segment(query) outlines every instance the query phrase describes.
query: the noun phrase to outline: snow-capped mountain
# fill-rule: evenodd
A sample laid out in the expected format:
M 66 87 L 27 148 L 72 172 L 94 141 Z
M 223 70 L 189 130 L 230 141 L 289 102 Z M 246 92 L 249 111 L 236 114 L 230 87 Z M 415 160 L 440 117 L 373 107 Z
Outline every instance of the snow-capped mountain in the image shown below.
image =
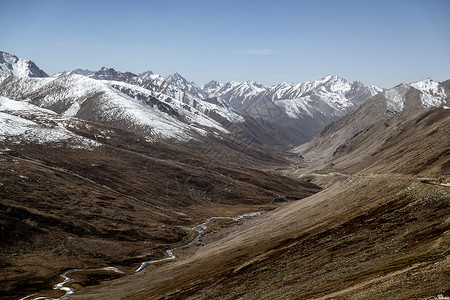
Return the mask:
M 90 75 L 94 73 L 95 72 L 87 69 L 75 69 L 77 70 L 59 72 L 52 75 L 52 77 L 58 78 L 66 75 L 76 74 L 85 76 L 89 77 Z
M 111 68 L 102 67 L 99 71 L 93 71 L 86 69 L 78 69 L 71 71 L 65 71 L 57 73 L 52 76 L 56 78 L 68 75 L 76 74 L 85 76 L 91 78 L 101 80 L 106 80 L 121 81 L 135 84 L 138 82 L 139 76 L 133 73 L 129 72 L 124 73 Z
M 141 78 L 143 80 L 151 80 L 160 76 L 158 74 L 154 74 L 152 71 L 147 71 L 139 74 L 139 78 Z
M 365 86 L 360 81 L 349 82 L 337 76 L 327 76 L 316 81 L 296 84 L 286 82 L 272 86 L 265 86 L 254 81 L 248 81 L 241 83 L 233 81 L 223 84 L 213 81 L 201 86 L 187 80 L 178 73 L 165 76 L 161 76 L 149 71 L 143 73 L 138 76 L 130 72 L 122 73 L 113 69 L 102 68 L 101 70 L 87 74 L 89 78 L 124 82 L 139 86 L 156 93 L 167 96 L 164 101 L 189 110 L 195 109 L 219 122 L 229 127 L 229 122 L 234 123 L 239 122 L 241 127 L 251 126 L 243 122 L 251 122 L 252 136 L 247 136 L 256 142 L 263 144 L 275 145 L 284 144 L 293 145 L 305 142 L 315 135 L 327 124 L 344 115 L 355 106 L 382 90 L 373 86 Z M 273 137 L 272 141 L 266 138 L 262 142 L 261 135 L 267 136 L 266 127 L 272 127 L 275 131 L 270 133 Z M 216 106 L 211 109 L 211 104 Z
M 10 54 L 2 52 L 2 61 L 0 75 L 0 95 L 16 101 L 22 101 L 48 109 L 64 116 L 74 116 L 87 120 L 132 130 L 138 130 L 152 136 L 166 139 L 187 140 L 210 134 L 231 134 L 249 139 L 257 144 L 286 148 L 307 142 L 328 124 L 347 114 L 351 110 L 376 94 L 382 94 L 386 101 L 386 113 L 395 113 L 410 105 L 404 101 L 405 95 L 413 90 L 419 93 L 421 106 L 442 106 L 447 95 L 439 84 L 429 79 L 410 84 L 401 85 L 386 91 L 374 86 L 367 86 L 358 81 L 349 82 L 342 78 L 330 75 L 315 81 L 295 84 L 285 82 L 271 86 L 265 86 L 254 81 L 248 81 L 241 83 L 233 81 L 223 84 L 216 81 L 211 81 L 202 86 L 187 80 L 178 73 L 162 76 L 149 71 L 137 75 L 130 72 L 121 72 L 114 69 L 104 67 L 97 71 L 79 69 L 58 73 L 49 78 L 34 78 L 40 69 L 34 63 L 20 59 Z
M 64 117 L 50 110 L 42 108 L 26 102 L 13 100 L 0 96 L 0 142 L 17 143 L 19 144 L 24 142 L 42 144 L 50 144 L 54 146 L 59 146 L 75 148 L 90 148 L 100 146 L 97 142 L 78 135 L 71 130 L 80 125 L 80 120 L 68 117 Z
M 207 98 L 208 97 L 214 97 L 215 94 L 218 89 L 220 88 L 221 84 L 218 82 L 214 80 L 212 80 L 202 86 L 201 87 Z
M 300 153 L 308 153 L 307 156 L 312 158 L 317 152 L 322 156 L 331 158 L 337 155 L 352 151 L 355 148 L 352 146 L 353 140 L 361 134 L 366 132 L 376 124 L 384 124 L 383 126 L 389 127 L 389 119 L 401 112 L 405 119 L 418 113 L 423 109 L 433 107 L 437 107 L 450 108 L 450 80 L 440 83 L 434 81 L 430 79 L 426 79 L 421 81 L 410 83 L 403 83 L 382 92 L 372 97 L 341 118 L 331 123 L 324 128 L 320 134 L 311 141 L 296 148 L 294 151 Z M 413 122 L 410 126 L 415 126 Z
M 405 83 L 400 84 L 393 88 L 385 91 L 384 95 L 386 99 L 386 114 L 389 115 L 395 114 L 407 108 L 420 107 L 439 107 L 448 105 L 448 100 L 450 96 L 445 90 L 444 86 L 437 82 L 428 78 L 423 80 L 415 82 L 409 84 Z M 415 91 L 419 91 L 419 97 L 408 97 L 407 95 Z
M 193 109 L 189 110 L 163 101 L 157 98 L 162 96 L 137 86 L 117 81 L 111 81 L 97 80 L 79 75 L 74 74 L 55 78 L 13 78 L 16 80 L 4 80 L 0 82 L 0 90 L 2 95 L 18 101 L 25 101 L 40 107 L 46 108 L 64 116 L 75 116 L 85 120 L 97 122 L 122 128 L 141 131 L 152 137 L 168 139 L 185 140 L 194 139 L 209 132 L 228 132 L 219 123 Z
M 88 75 L 88 77 L 95 79 L 102 80 L 119 81 L 129 83 L 137 83 L 139 78 L 136 74 L 129 72 L 124 72 L 126 73 L 119 72 L 112 68 L 110 68 L 102 67 L 101 69 L 93 73 Z
M 290 106 L 297 104 L 300 111 L 307 103 L 312 102 L 322 101 L 332 108 L 336 110 L 336 114 L 340 114 L 344 113 L 354 106 L 362 102 L 368 98 L 382 91 L 380 88 L 373 86 L 365 86 L 359 81 L 349 82 L 342 78 L 330 75 L 313 82 L 299 83 L 297 84 L 284 82 L 277 85 L 267 87 L 253 81 L 249 81 L 242 83 L 231 82 L 224 85 L 215 84 L 215 89 L 208 85 L 208 96 L 216 96 L 224 98 L 228 102 L 237 110 L 244 110 L 249 106 L 263 98 L 264 99 L 275 102 L 281 106 L 284 106 L 282 101 L 289 100 L 295 100 L 286 104 Z
M 225 84 L 220 84 L 213 81 L 203 86 L 204 94 L 208 97 L 222 99 L 238 112 L 243 115 L 254 119 L 268 127 L 274 128 L 280 136 L 287 133 L 288 137 L 283 139 L 285 144 L 292 145 L 298 144 L 308 141 L 319 132 L 327 124 L 348 113 L 351 109 L 383 90 L 374 86 L 365 86 L 359 81 L 349 82 L 337 76 L 327 76 L 316 81 L 296 84 L 286 82 L 271 86 L 265 86 L 254 81 L 248 81 L 241 83 L 232 81 Z
M 149 75 L 148 72 L 139 77 L 142 79 L 146 78 L 146 80 L 143 80 L 139 85 L 145 88 L 156 92 L 160 92 L 180 101 L 184 101 L 187 103 L 192 102 L 192 99 L 201 100 L 205 98 L 203 91 L 198 85 L 185 79 L 184 77 L 177 73 L 172 74 L 167 76 L 162 76 L 153 74 Z
M 175 115 L 195 115 L 198 120 L 200 115 L 205 117 L 202 123 L 211 123 L 205 121 L 207 118 L 217 122 L 241 122 L 244 120 L 225 103 L 218 101 L 203 101 L 202 89 L 192 82 L 189 82 L 177 73 L 164 77 L 150 71 L 137 75 L 130 72 L 123 73 L 112 68 L 106 68 L 104 67 L 97 71 L 82 70 L 80 69 L 74 71 L 55 74 L 54 77 L 58 78 L 65 75 L 80 74 L 93 79 L 99 80 L 122 91 L 126 94 L 133 95 L 132 97 L 147 98 L 153 98 L 158 99 L 159 103 L 158 107 L 167 112 L 175 113 Z M 186 116 L 184 120 L 191 123 L 193 116 L 188 117 Z M 186 114 L 176 112 L 185 110 Z M 132 86 L 124 86 L 124 83 L 131 84 Z M 148 95 L 143 97 L 143 92 Z M 222 128 L 221 131 L 227 131 Z
M 3 71 L 7 75 L 11 75 L 19 77 L 49 77 L 46 73 L 37 67 L 35 63 L 29 60 L 21 59 L 14 55 L 4 52 L 0 51 L 0 70 Z

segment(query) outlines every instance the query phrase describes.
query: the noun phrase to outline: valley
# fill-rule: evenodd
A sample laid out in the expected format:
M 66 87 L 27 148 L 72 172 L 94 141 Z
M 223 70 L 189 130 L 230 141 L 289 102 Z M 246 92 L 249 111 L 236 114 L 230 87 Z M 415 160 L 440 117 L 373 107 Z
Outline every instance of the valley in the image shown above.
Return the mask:
M 128 140 L 126 149 L 104 145 L 100 151 L 78 150 L 62 148 L 51 149 L 52 156 L 47 155 L 49 148 L 35 145 L 16 148 L 12 144 L 2 155 L 1 191 L 3 211 L 2 252 L 8 263 L 2 266 L 3 279 L 2 290 L 16 290 L 20 294 L 28 292 L 16 284 L 30 280 L 28 287 L 36 286 L 35 281 L 48 288 L 50 280 L 57 280 L 59 270 L 100 266 L 111 264 L 127 270 L 136 269 L 143 260 L 164 257 L 166 249 L 189 240 L 191 233 L 189 228 L 210 216 L 234 216 L 251 211 L 275 208 L 278 201 L 303 198 L 319 190 L 317 186 L 264 173 L 248 167 L 207 161 L 192 153 L 177 147 L 157 143 L 137 142 L 134 150 L 131 142 L 132 134 L 126 131 L 121 137 Z M 112 138 L 105 141 L 112 143 L 122 143 Z
M 0 298 L 5 299 L 384 299 L 443 299 L 450 296 L 450 80 L 438 83 L 430 79 L 383 89 L 334 76 L 327 76 L 313 82 L 264 86 L 253 81 L 220 83 L 212 81 L 201 87 L 177 74 L 162 76 L 148 72 L 138 75 L 103 67 L 100 71 L 78 70 L 59 73 L 50 77 L 33 63 L 0 51 L 5 64 L 0 65 Z
M 401 160 L 380 166 L 381 160 L 352 173 L 339 171 L 337 159 L 334 172 L 325 172 L 327 168 L 315 173 L 306 170 L 330 163 L 302 162 L 304 169 L 290 169 L 296 170 L 293 176 L 328 185 L 326 189 L 307 198 L 287 204 L 237 226 L 222 229 L 218 232 L 205 235 L 200 243 L 180 253 L 180 259 L 147 271 L 135 278 L 125 278 L 95 287 L 88 287 L 73 299 L 107 299 L 114 296 L 125 299 L 208 299 L 216 297 L 223 299 L 271 299 L 276 298 L 299 299 L 380 299 L 438 299 L 438 295 L 449 297 L 449 251 L 450 241 L 448 169 L 449 155 L 431 151 L 420 155 L 420 159 L 411 164 L 402 167 Z M 442 134 L 438 136 L 429 135 L 421 141 L 424 145 L 443 142 L 449 150 L 448 132 L 449 110 L 433 109 L 419 113 L 414 123 L 425 115 L 436 121 L 428 123 L 430 133 L 438 127 Z M 417 136 L 410 135 L 405 144 L 410 145 L 417 140 Z M 404 116 L 400 115 L 390 122 L 401 121 Z M 429 184 L 431 179 L 445 184 Z M 353 156 L 346 159 L 359 160 L 364 158 Z M 433 118 L 433 114 L 439 114 L 440 118 Z M 396 169 L 388 168 L 392 163 Z M 384 173 L 373 170 L 383 169 Z

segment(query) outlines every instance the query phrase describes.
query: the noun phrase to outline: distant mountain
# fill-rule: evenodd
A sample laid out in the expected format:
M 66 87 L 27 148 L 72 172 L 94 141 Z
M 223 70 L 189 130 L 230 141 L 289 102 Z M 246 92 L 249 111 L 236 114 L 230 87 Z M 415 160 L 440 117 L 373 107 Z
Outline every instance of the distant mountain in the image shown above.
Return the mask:
M 390 118 L 397 115 L 402 115 L 397 120 L 412 118 L 417 114 L 428 108 L 435 107 L 446 108 L 450 108 L 450 80 L 440 83 L 434 81 L 430 79 L 425 79 L 411 84 L 403 83 L 376 95 L 365 102 L 340 119 L 326 126 L 320 134 L 311 141 L 292 150 L 311 160 L 319 161 L 323 164 L 322 167 L 330 163 L 335 164 L 340 157 L 352 154 L 355 149 L 363 150 L 363 147 L 355 144 L 356 140 L 360 142 L 362 136 L 366 137 L 365 146 L 371 148 L 368 141 L 373 139 L 368 137 L 367 132 L 379 124 L 384 124 L 389 127 Z M 372 152 L 376 152 L 377 147 L 381 147 L 382 143 L 378 141 L 373 143 L 371 150 L 366 149 L 366 155 Z M 390 136 L 386 133 L 384 140 Z
M 447 84 L 441 84 L 428 78 L 427 79 L 412 83 L 409 84 L 403 83 L 389 90 L 385 91 L 384 96 L 386 99 L 386 106 L 387 104 L 386 114 L 391 115 L 399 112 L 405 109 L 417 107 L 439 107 L 448 104 L 447 101 L 450 95 L 446 88 Z M 411 93 L 415 93 L 415 91 L 419 91 L 419 95 L 411 95 Z
M 94 73 L 95 72 L 87 69 L 75 69 L 77 70 L 69 71 L 65 71 L 56 73 L 51 76 L 56 78 L 68 75 L 75 74 L 81 75 L 89 77 L 90 75 Z
M 119 72 L 112 68 L 110 68 L 102 67 L 101 69 L 93 73 L 88 75 L 88 77 L 99 80 L 103 80 L 118 81 L 129 83 L 136 83 L 138 80 L 139 76 L 130 72 L 124 72 L 126 73 Z
M 243 83 L 233 82 L 222 84 L 215 82 L 208 83 L 204 87 L 205 94 L 209 97 L 221 98 L 239 113 L 252 118 L 266 127 L 274 128 L 278 133 L 279 141 L 286 146 L 300 144 L 309 140 L 319 132 L 326 125 L 344 115 L 353 108 L 383 90 L 374 86 L 365 86 L 360 81 L 349 82 L 337 76 L 327 76 L 316 81 L 296 84 L 286 82 L 276 85 L 267 87 L 254 81 L 248 81 Z M 277 140 L 274 139 L 265 143 L 274 146 Z
M 148 89 L 161 92 L 188 104 L 192 104 L 198 99 L 215 102 L 220 105 L 228 105 L 247 120 L 241 126 L 246 133 L 245 136 L 259 144 L 286 148 L 306 142 L 318 133 L 327 124 L 346 114 L 351 109 L 382 90 L 374 86 L 365 86 L 360 81 L 349 82 L 337 76 L 327 76 L 317 81 L 297 84 L 285 83 L 268 87 L 253 81 L 248 81 L 241 83 L 233 81 L 223 84 L 216 81 L 211 81 L 201 87 L 183 78 L 180 74 L 176 73 L 167 77 L 155 76 L 139 85 Z
M 75 116 L 82 119 L 101 123 L 121 128 L 140 131 L 154 138 L 173 139 L 185 141 L 196 138 L 209 132 L 228 132 L 221 125 L 205 115 L 192 108 L 185 108 L 164 101 L 167 96 L 157 94 L 137 86 L 121 82 L 97 80 L 79 75 L 72 74 L 56 78 L 50 78 L 43 80 L 39 78 L 8 78 L 0 82 L 0 91 L 2 95 L 14 100 L 26 101 L 40 107 L 46 108 L 65 116 Z
M 56 73 L 52 77 L 58 78 L 63 76 L 75 74 L 80 75 L 99 80 L 105 80 L 120 81 L 130 83 L 137 83 L 139 76 L 130 72 L 123 73 L 112 68 L 103 67 L 97 71 L 93 71 L 85 69 L 78 69 L 71 71 L 67 71 Z
M 144 80 L 152 80 L 150 79 L 155 78 L 159 76 L 160 75 L 155 74 L 151 71 L 147 71 L 139 74 L 139 78 L 143 79 Z
M 374 86 L 366 86 L 359 81 L 349 82 L 337 76 L 330 75 L 316 81 L 296 84 L 286 82 L 271 86 L 265 86 L 254 81 L 248 81 L 241 83 L 233 81 L 223 84 L 216 81 L 211 81 L 202 86 L 187 80 L 177 72 L 167 76 L 161 76 L 148 71 L 138 75 L 129 72 L 123 73 L 110 68 L 104 68 L 95 72 L 87 72 L 83 70 L 77 70 L 64 74 L 82 74 L 93 79 L 126 82 L 169 97 L 166 101 L 173 101 L 186 109 L 190 107 L 199 110 L 232 132 L 237 133 L 242 137 L 258 144 L 285 149 L 307 142 L 322 130 L 326 125 L 344 115 L 353 108 L 383 90 Z M 217 107 L 225 111 L 217 115 Z M 216 105 L 216 109 L 209 109 L 210 104 Z
M 349 82 L 337 76 L 330 75 L 323 78 L 310 83 L 310 82 L 294 84 L 285 82 L 280 84 L 267 87 L 254 81 L 247 81 L 243 83 L 231 82 L 222 85 L 216 82 L 213 82 L 204 86 L 209 97 L 217 96 L 223 98 L 229 102 L 235 109 L 244 111 L 255 102 L 261 101 L 262 98 L 267 100 L 276 102 L 280 107 L 293 105 L 298 109 L 287 110 L 291 117 L 298 117 L 297 113 L 301 110 L 305 111 L 306 108 L 301 108 L 300 103 L 307 103 L 313 101 L 317 102 L 322 101 L 335 110 L 337 114 L 342 114 L 355 105 L 382 91 L 380 88 L 373 86 L 365 86 L 359 81 Z M 282 102 L 286 100 L 294 100 L 290 104 Z
M 450 80 L 441 83 L 428 79 L 384 90 L 331 75 L 313 82 L 265 86 L 254 81 L 220 83 L 215 81 L 199 86 L 177 74 L 162 76 L 149 71 L 138 75 L 105 67 L 97 71 L 77 70 L 60 73 L 52 77 L 34 77 L 30 63 L 8 54 L 0 71 L 0 229 L 1 264 L 5 275 L 1 284 L 2 295 L 12 299 L 43 298 L 60 292 L 49 292 L 60 272 L 81 279 L 71 283 L 81 298 L 111 298 L 148 299 L 155 296 L 169 298 L 252 298 L 275 299 L 348 298 L 357 299 L 378 298 L 439 299 L 449 296 L 447 273 L 449 252 L 448 218 L 450 173 Z M 141 281 L 113 271 L 113 266 L 135 271 L 143 261 L 166 260 L 168 248 L 191 246 L 189 263 L 171 263 L 141 273 Z M 251 211 L 263 213 L 233 226 L 230 219 L 218 222 L 210 234 L 195 237 L 189 229 L 211 216 L 232 216 Z M 120 276 L 122 281 L 99 285 L 76 275 L 100 266 L 109 266 L 98 271 L 99 275 L 112 280 Z M 309 140 L 318 131 L 315 138 L 287 153 L 258 145 L 286 149 Z
M 378 87 L 365 85 L 358 81 L 349 82 L 342 78 L 330 75 L 315 81 L 295 84 L 286 82 L 271 86 L 265 86 L 254 81 L 220 83 L 214 80 L 202 86 L 187 80 L 179 73 L 163 76 L 148 71 L 138 75 L 130 72 L 121 72 L 114 69 L 104 67 L 97 71 L 79 69 L 55 74 L 52 78 L 33 78 L 40 69 L 33 63 L 2 52 L 3 57 L 2 72 L 0 76 L 0 94 L 11 99 L 26 101 L 59 113 L 132 130 L 138 130 L 154 137 L 182 140 L 198 139 L 199 135 L 206 136 L 220 132 L 261 145 L 287 149 L 309 141 L 328 124 L 340 118 L 371 97 L 384 91 Z M 436 105 L 442 101 L 443 95 L 441 89 L 431 80 L 410 84 L 421 91 L 420 100 L 425 105 Z M 409 84 L 383 92 L 387 105 L 386 114 L 395 113 L 403 107 L 402 96 L 409 88 Z M 22 75 L 9 77 L 13 73 Z
M 37 67 L 35 63 L 29 60 L 21 59 L 14 55 L 9 53 L 0 51 L 0 70 L 3 71 L 7 75 L 11 75 L 19 77 L 49 77 L 46 73 Z

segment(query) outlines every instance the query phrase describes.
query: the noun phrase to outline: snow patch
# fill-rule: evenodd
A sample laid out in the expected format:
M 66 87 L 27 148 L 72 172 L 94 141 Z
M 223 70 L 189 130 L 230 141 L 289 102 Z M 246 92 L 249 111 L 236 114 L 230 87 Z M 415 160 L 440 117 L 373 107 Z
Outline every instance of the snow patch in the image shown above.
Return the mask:
M 53 112 L 22 101 L 11 100 L 4 97 L 0 97 L 0 142 L 11 142 L 17 144 L 24 142 L 23 141 L 41 144 L 58 143 L 64 143 L 64 145 L 73 148 L 83 148 L 90 149 L 101 145 L 101 144 L 77 135 L 66 128 L 72 126 L 76 121 L 69 118 L 62 118 L 57 114 Z
M 419 90 L 420 92 L 420 96 L 422 104 L 422 107 L 438 107 L 442 105 L 447 97 L 447 96 L 443 87 L 439 87 L 439 83 L 428 78 L 417 82 L 411 83 L 411 86 Z
M 387 107 L 387 111 L 394 114 L 399 112 L 403 110 L 404 106 L 405 98 L 406 93 L 410 87 L 409 86 L 408 84 L 403 83 L 393 88 L 386 91 L 385 90 L 385 95 Z
M 19 58 L 17 56 L 4 52 L 0 51 L 0 70 L 1 70 L 8 75 L 11 75 L 19 77 L 49 77 L 46 73 L 37 67 L 32 61 Z

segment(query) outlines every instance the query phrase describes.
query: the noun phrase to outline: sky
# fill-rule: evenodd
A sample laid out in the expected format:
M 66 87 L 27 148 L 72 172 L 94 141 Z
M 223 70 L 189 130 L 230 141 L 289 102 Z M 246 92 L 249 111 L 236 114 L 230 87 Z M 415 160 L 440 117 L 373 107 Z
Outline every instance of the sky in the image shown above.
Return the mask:
M 97 0 L 0 0 L 0 51 L 5 51 L 33 61 L 48 74 L 79 68 L 97 70 L 104 66 L 124 72 L 128 71 L 138 74 L 148 70 L 161 75 L 168 75 L 177 72 L 187 79 L 200 85 L 214 79 L 220 82 L 253 80 L 268 85 L 284 82 L 300 82 L 313 81 L 330 74 L 386 88 L 405 82 L 412 82 L 427 78 L 442 81 L 450 79 L 450 0 L 378 0 L 374 1 L 352 0 L 271 0 L 221 0 L 146 0 L 107 1 Z

